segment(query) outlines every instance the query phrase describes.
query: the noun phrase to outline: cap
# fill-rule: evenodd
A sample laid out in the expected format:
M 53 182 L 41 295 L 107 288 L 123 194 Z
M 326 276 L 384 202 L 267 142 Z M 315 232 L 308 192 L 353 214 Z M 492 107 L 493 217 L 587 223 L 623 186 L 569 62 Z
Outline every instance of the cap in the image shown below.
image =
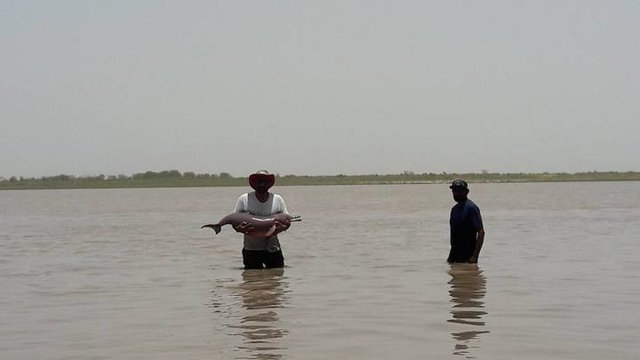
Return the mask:
M 250 186 L 255 190 L 260 180 L 266 181 L 267 187 L 268 188 L 272 187 L 275 183 L 275 175 L 266 170 L 259 170 L 249 176 L 249 180 Z
M 468 185 L 466 181 L 459 179 L 458 180 L 454 180 L 450 186 L 450 189 L 459 188 L 468 189 Z

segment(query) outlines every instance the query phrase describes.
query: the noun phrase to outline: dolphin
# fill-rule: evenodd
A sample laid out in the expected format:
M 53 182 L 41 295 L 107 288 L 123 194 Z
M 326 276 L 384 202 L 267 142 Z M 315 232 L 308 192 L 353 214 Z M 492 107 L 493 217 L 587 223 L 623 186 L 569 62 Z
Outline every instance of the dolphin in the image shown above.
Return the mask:
M 215 224 L 206 224 L 201 227 L 201 229 L 210 228 L 214 230 L 216 234 L 220 233 L 222 226 L 227 225 L 231 225 L 234 227 L 243 223 L 247 226 L 241 231 L 245 234 L 255 237 L 266 238 L 270 237 L 275 233 L 276 229 L 275 223 L 277 222 L 288 225 L 292 222 L 302 220 L 300 216 L 293 216 L 284 213 L 280 213 L 268 216 L 259 216 L 248 213 L 242 213 L 239 212 L 226 215 Z

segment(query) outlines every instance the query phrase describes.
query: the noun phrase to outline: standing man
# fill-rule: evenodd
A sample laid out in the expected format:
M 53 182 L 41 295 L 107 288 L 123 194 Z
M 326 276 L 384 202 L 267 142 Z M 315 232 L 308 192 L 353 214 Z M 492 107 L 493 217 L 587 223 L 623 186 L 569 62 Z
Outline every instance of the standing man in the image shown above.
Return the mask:
M 457 203 L 451 210 L 450 219 L 450 226 L 451 238 L 450 236 L 451 249 L 447 261 L 450 263 L 477 263 L 478 259 L 483 243 L 485 235 L 480 211 L 477 205 L 467 197 L 469 192 L 468 185 L 464 180 L 454 180 L 449 188 L 452 190 L 453 198 Z
M 268 216 L 280 213 L 288 214 L 284 199 L 279 195 L 267 192 L 275 183 L 275 176 L 266 170 L 259 170 L 249 176 L 249 184 L 255 191 L 241 195 L 237 201 L 235 212 L 244 212 L 259 216 Z M 257 238 L 244 234 L 244 243 L 242 252 L 245 269 L 284 268 L 284 260 L 277 234 L 287 229 L 291 225 L 276 222 L 276 231 L 270 238 Z M 237 232 L 243 232 L 248 225 L 244 222 L 234 227 Z

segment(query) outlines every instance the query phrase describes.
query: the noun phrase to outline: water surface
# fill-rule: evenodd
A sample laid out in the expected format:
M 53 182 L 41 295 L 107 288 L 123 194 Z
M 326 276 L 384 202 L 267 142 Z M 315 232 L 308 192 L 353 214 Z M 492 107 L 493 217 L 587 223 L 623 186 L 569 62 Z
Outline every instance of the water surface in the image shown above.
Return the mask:
M 470 197 L 481 207 L 487 234 L 479 265 L 448 266 L 444 260 L 448 252 L 448 215 L 452 202 L 447 185 L 276 187 L 274 191 L 283 195 L 291 212 L 305 218 L 281 236 L 287 267 L 276 271 L 242 270 L 241 236 L 226 227 L 219 236 L 198 227 L 231 212 L 241 188 L 67 190 L 0 191 L 0 282 L 0 353 L 3 359 L 300 359 L 348 358 L 353 359 L 465 359 L 639 359 L 638 335 L 640 331 L 640 255 L 637 244 L 640 227 L 640 182 L 608 182 L 602 183 L 472 184 Z

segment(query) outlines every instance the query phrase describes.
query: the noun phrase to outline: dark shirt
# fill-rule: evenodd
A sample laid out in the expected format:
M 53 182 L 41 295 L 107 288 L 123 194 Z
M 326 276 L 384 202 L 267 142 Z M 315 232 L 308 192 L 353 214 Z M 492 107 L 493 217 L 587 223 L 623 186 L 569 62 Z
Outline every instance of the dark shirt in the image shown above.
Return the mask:
M 451 263 L 454 262 L 467 262 L 473 256 L 476 245 L 477 232 L 483 228 L 482 220 L 479 208 L 471 200 L 467 199 L 466 201 L 458 203 L 451 209 L 450 221 L 451 239 L 450 237 L 451 249 L 447 261 Z

